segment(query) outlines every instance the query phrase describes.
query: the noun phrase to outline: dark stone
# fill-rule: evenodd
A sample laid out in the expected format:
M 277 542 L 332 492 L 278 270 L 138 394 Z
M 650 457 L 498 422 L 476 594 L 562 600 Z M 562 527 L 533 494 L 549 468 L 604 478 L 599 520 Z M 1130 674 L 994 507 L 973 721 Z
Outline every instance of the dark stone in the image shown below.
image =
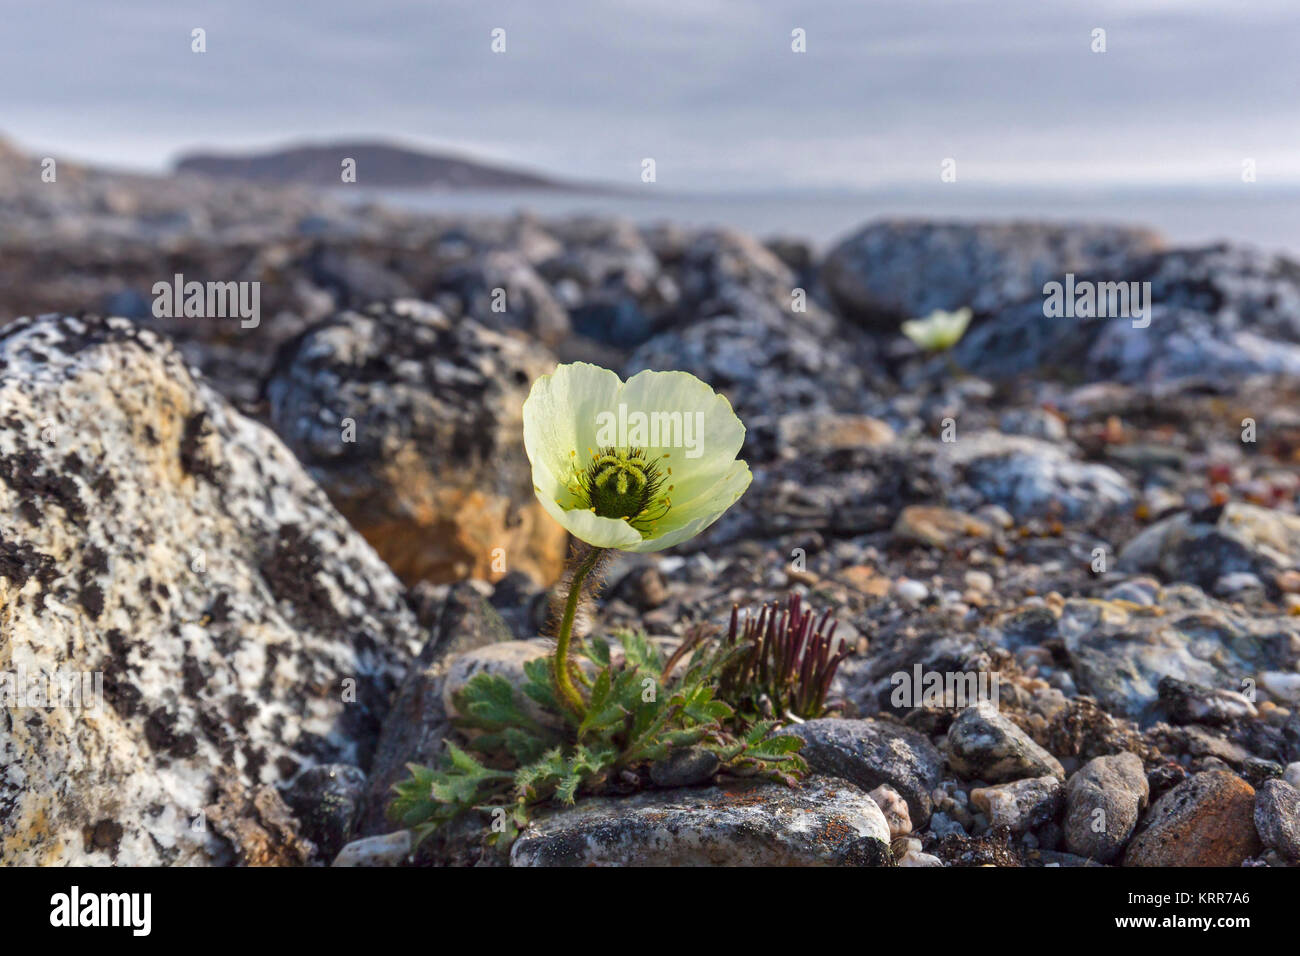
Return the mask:
M 668 788 L 698 785 L 709 780 L 719 768 L 720 760 L 716 754 L 704 748 L 690 748 L 674 751 L 667 757 L 650 765 L 650 776 L 656 786 Z
M 882 784 L 889 784 L 905 799 L 914 828 L 921 829 L 930 818 L 932 806 L 930 793 L 939 782 L 944 766 L 943 757 L 924 735 L 900 725 L 875 719 L 852 720 L 832 718 L 824 718 L 790 726 L 786 731 L 805 740 L 801 753 L 813 772 L 848 780 L 867 792 Z
M 392 794 L 392 786 L 409 775 L 406 764 L 435 765 L 443 755 L 445 738 L 451 734 L 451 723 L 443 707 L 442 686 L 449 661 L 463 652 L 513 638 L 503 619 L 469 582 L 452 586 L 441 612 L 436 629 L 409 670 L 396 695 L 380 736 L 370 770 L 370 780 L 357 833 L 363 836 L 385 833 L 393 828 L 384 813 Z
M 300 821 L 302 831 L 317 847 L 325 858 L 332 859 L 344 845 L 352 838 L 366 788 L 366 776 L 359 768 L 345 764 L 328 764 L 309 768 L 303 771 L 290 787 L 286 795 L 286 802 Z

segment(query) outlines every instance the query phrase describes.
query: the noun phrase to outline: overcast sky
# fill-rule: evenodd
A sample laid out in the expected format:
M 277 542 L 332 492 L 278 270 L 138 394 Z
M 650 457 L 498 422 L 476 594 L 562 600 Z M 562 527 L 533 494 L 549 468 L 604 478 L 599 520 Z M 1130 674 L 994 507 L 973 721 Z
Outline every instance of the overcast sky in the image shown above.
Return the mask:
M 2 0 L 0 12 L 0 133 L 41 154 L 158 169 L 190 147 L 236 149 L 364 135 L 437 146 L 573 177 L 635 182 L 642 157 L 655 157 L 659 183 L 685 189 L 834 188 L 935 181 L 943 158 L 956 158 L 959 181 L 1022 184 L 1112 183 L 1239 184 L 1242 159 L 1256 159 L 1260 182 L 1300 182 L 1300 11 L 1295 0 L 848 0 L 798 3 L 785 0 L 224 0 Z M 207 30 L 207 53 L 190 52 L 190 30 Z M 492 54 L 490 32 L 505 28 L 507 52 Z M 1091 31 L 1106 29 L 1107 53 L 1091 52 Z M 791 30 L 806 30 L 807 53 L 791 52 Z

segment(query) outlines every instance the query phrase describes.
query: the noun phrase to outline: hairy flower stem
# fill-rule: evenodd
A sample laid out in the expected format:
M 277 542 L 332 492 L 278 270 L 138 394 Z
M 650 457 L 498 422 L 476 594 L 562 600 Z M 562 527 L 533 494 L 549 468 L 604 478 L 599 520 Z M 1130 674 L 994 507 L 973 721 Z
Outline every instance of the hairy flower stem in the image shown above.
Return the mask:
M 569 657 L 574 620 L 585 588 L 585 581 L 597 564 L 606 549 L 592 547 L 574 569 L 570 581 L 570 588 L 565 604 L 557 635 L 557 641 L 552 669 L 557 696 L 578 716 L 585 716 L 585 703 L 573 680 Z

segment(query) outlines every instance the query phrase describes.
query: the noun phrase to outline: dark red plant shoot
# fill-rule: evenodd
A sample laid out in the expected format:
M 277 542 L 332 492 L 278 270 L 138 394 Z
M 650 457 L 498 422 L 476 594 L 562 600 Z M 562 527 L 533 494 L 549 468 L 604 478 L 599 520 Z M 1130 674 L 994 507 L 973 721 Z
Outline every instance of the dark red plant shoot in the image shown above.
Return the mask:
M 814 622 L 814 611 L 803 609 L 801 595 L 792 592 L 784 610 L 776 603 L 763 605 L 757 616 L 733 606 L 727 638 L 728 648 L 742 643 L 751 645 L 751 650 L 721 674 L 719 697 L 770 716 L 792 715 L 802 719 L 812 719 L 823 715 L 826 709 L 826 699 L 837 668 L 852 650 L 846 647 L 834 653 L 836 621 L 831 620 L 829 609 Z

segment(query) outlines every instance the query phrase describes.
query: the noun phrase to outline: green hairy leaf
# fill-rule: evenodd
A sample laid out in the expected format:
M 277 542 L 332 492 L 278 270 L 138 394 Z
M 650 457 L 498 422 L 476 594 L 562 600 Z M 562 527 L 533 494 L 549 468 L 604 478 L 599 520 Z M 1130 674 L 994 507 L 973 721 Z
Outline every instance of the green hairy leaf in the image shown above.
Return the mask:
M 571 672 L 584 689 L 585 713 L 580 717 L 557 704 L 549 658 L 527 662 L 523 687 L 517 689 L 499 675 L 478 674 L 456 697 L 456 728 L 464 737 L 459 743 L 447 741 L 445 757 L 437 768 L 410 766 L 411 776 L 395 786 L 388 813 L 397 822 L 414 830 L 417 841 L 471 810 L 492 816 L 497 825 L 486 828 L 485 843 L 505 849 L 527 824 L 532 809 L 547 802 L 568 806 L 585 794 L 623 793 L 649 786 L 649 766 L 680 749 L 702 746 L 717 753 L 724 773 L 736 776 L 759 776 L 794 786 L 807 772 L 799 738 L 779 733 L 778 720 L 753 719 L 739 705 L 751 706 L 753 685 L 741 683 L 742 695 L 731 699 L 726 688 L 755 656 L 752 642 L 711 642 L 693 637 L 666 663 L 657 646 L 642 634 L 627 632 L 617 635 L 621 656 L 612 653 L 610 643 L 598 638 L 585 641 L 579 651 L 588 663 L 586 673 Z M 537 721 L 533 704 L 563 719 L 564 731 Z M 808 698 L 816 705 L 821 689 Z

